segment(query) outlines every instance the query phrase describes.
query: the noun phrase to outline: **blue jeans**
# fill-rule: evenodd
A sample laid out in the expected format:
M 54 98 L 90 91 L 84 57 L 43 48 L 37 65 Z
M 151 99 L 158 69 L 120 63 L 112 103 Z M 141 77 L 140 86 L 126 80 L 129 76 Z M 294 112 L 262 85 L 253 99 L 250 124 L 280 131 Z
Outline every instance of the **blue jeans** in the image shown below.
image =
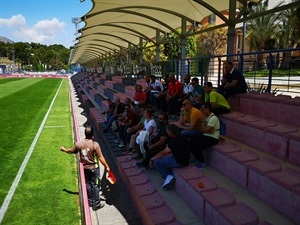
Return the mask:
M 165 157 L 154 160 L 154 164 L 156 168 L 157 168 L 159 172 L 162 176 L 163 179 L 165 180 L 168 175 L 172 175 L 173 177 L 172 168 L 179 168 L 183 167 L 183 166 L 176 162 L 175 158 L 172 156 L 168 156 L 170 157 Z
M 96 169 L 84 169 L 85 179 L 87 191 L 88 198 L 93 200 L 93 204 L 97 205 L 100 201 L 99 194 L 99 189 L 98 184 L 97 184 L 100 177 L 100 172 L 99 168 L 94 168 Z
M 201 131 L 195 130 L 182 130 L 181 133 L 182 134 L 189 138 L 190 139 L 192 144 L 196 142 L 201 138 L 203 133 Z
M 117 120 L 118 117 L 115 115 L 110 115 L 112 116 L 107 116 L 109 117 L 108 120 L 107 125 L 106 123 L 106 128 L 109 129 L 110 129 L 110 128 L 112 125 L 113 121 Z

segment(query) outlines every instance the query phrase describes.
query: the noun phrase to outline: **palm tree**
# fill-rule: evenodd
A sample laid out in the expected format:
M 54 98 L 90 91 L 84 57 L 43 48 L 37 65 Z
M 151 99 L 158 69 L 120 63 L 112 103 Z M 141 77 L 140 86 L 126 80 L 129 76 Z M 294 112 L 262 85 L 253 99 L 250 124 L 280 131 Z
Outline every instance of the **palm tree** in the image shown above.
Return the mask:
M 298 8 L 293 8 L 286 10 L 282 13 L 280 28 L 280 35 L 278 39 L 278 44 L 282 49 L 289 48 L 295 48 L 300 42 L 300 7 L 296 7 Z M 290 62 L 291 56 L 291 52 L 284 52 L 282 62 L 280 66 L 280 69 L 284 69 L 288 68 L 288 63 Z M 294 0 L 291 2 L 299 2 L 300 4 L 300 0 Z
M 269 41 L 273 39 L 273 40 L 278 38 L 280 34 L 280 25 L 282 16 L 282 12 L 274 14 L 269 14 L 265 16 L 259 17 L 252 20 L 247 23 L 248 32 L 247 33 L 247 39 L 250 49 L 256 51 L 264 51 Z M 257 5 L 257 7 L 249 15 L 259 13 L 268 10 L 268 0 L 266 0 Z M 257 63 L 256 68 L 262 68 L 264 64 L 263 60 L 261 55 L 257 55 Z M 283 4 L 283 2 L 279 2 L 275 7 L 275 8 Z

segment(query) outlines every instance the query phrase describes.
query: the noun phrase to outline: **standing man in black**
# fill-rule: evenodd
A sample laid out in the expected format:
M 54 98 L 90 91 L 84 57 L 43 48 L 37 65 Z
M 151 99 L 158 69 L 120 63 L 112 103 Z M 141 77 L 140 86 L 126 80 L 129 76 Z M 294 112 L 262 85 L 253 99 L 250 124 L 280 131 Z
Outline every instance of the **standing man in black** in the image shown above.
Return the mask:
M 222 83 L 223 84 L 219 87 L 219 91 L 223 96 L 224 94 L 225 99 L 227 99 L 231 96 L 237 93 L 246 93 L 247 91 L 247 85 L 244 77 L 238 70 L 233 67 L 233 63 L 229 61 L 227 61 L 224 65 L 224 75 L 221 81 Z

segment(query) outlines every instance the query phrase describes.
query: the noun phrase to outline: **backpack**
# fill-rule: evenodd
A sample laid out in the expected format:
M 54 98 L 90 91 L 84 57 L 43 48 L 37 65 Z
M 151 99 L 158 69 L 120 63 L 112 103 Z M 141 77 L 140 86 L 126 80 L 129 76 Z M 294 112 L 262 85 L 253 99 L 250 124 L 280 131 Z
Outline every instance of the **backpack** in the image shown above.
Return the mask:
M 219 128 L 220 134 L 221 135 L 225 135 L 226 133 L 226 125 L 223 120 L 222 121 L 219 117 L 215 116 L 219 119 L 220 126 L 220 130 Z
M 223 120 L 222 120 L 219 118 L 218 117 L 220 124 L 220 135 L 225 135 L 226 133 L 226 125 Z

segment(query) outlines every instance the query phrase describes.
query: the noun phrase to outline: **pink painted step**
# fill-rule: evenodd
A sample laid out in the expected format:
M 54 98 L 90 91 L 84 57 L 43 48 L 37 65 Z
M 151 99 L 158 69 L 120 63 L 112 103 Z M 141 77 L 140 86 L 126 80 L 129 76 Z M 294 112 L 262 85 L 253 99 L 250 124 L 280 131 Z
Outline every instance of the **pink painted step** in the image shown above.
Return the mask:
M 264 101 L 267 96 L 265 95 L 252 92 L 249 93 L 239 94 L 240 102 L 239 100 L 240 105 L 238 109 L 238 111 L 245 114 L 252 115 L 260 117 L 262 116 L 262 112 L 264 107 Z
M 193 211 L 202 218 L 203 218 L 204 214 L 203 207 L 204 207 L 204 203 L 201 196 L 193 196 L 196 194 L 192 189 L 191 185 L 186 181 L 190 180 L 194 180 L 192 179 L 198 180 L 204 177 L 200 169 L 194 166 L 189 166 L 189 167 L 174 169 L 173 172 L 176 180 L 174 190 L 181 196 L 182 196 L 183 200 L 193 207 Z M 201 204 L 200 208 L 197 206 Z
M 299 98 L 291 98 L 293 99 L 283 100 L 281 103 L 281 115 L 285 115 L 287 111 L 288 113 L 288 115 L 284 116 L 281 117 L 281 122 L 300 127 L 300 120 L 294 118 L 298 118 L 300 114 L 300 103 Z
M 147 176 L 143 173 L 139 174 L 135 176 L 128 177 L 128 178 L 130 185 L 131 186 L 144 184 L 148 182 L 149 181 Z
M 225 155 L 228 155 L 230 153 L 237 152 L 241 151 L 241 149 L 239 145 L 231 142 L 227 142 L 223 144 L 218 144 L 214 146 L 213 145 L 213 149 Z
M 116 158 L 117 162 L 117 167 L 119 172 L 123 172 L 123 166 L 122 168 L 121 163 L 123 163 L 133 160 L 131 155 L 122 155 L 124 156 L 120 156 Z
M 150 195 L 142 196 L 141 195 L 140 200 L 145 208 L 147 209 L 151 209 L 158 208 L 164 205 L 165 204 L 164 200 L 161 195 L 157 192 L 154 192 L 154 193 Z
M 226 120 L 225 122 L 227 127 L 227 132 L 226 134 L 227 136 L 239 141 L 247 144 L 248 141 L 250 141 L 248 138 L 248 134 L 247 127 L 250 122 L 254 122 L 259 120 L 259 118 L 255 116 L 249 115 L 244 115 L 246 116 L 233 118 L 230 122 Z
M 194 212 L 198 216 L 203 219 L 204 217 L 204 199 L 202 195 L 203 192 L 208 192 L 214 190 L 218 188 L 216 181 L 212 178 L 210 177 L 204 176 L 197 178 L 188 180 L 184 182 L 185 181 L 180 181 L 181 176 L 176 173 L 175 174 L 174 173 L 176 180 L 175 185 L 175 190 L 182 198 L 191 208 Z M 203 184 L 203 187 L 198 187 L 199 183 Z
M 205 201 L 205 213 L 204 211 L 205 224 L 210 225 L 216 225 L 220 224 L 218 220 L 215 218 L 217 218 L 221 217 L 218 211 L 219 209 L 232 206 L 236 204 L 235 198 L 232 193 L 227 190 L 223 188 L 219 188 L 219 189 L 212 191 L 202 193 L 203 197 Z
M 261 193 L 265 191 L 264 186 L 264 184 L 266 180 L 266 175 L 274 172 L 278 172 L 281 171 L 281 164 L 275 161 L 268 158 L 263 158 L 257 161 L 247 162 L 246 165 L 249 169 L 248 175 L 247 190 L 257 196 L 260 196 Z
M 226 135 L 230 135 L 234 133 L 235 124 L 236 124 L 233 120 L 236 118 L 240 117 L 244 117 L 245 115 L 245 114 L 238 112 L 234 111 L 230 111 L 232 112 L 226 114 L 222 114 L 219 116 L 223 121 L 226 125 L 226 131 L 227 129 Z
M 297 194 L 300 195 L 300 187 L 296 187 L 292 190 Z
M 300 186 L 300 172 L 292 169 L 288 168 L 282 171 L 273 173 L 266 175 L 267 178 L 264 183 L 264 189 L 265 191 L 259 194 L 261 199 L 268 204 L 274 208 L 290 220 L 296 224 L 300 224 L 300 219 L 299 215 L 300 209 L 300 195 L 292 190 L 293 189 Z
M 134 194 L 139 198 L 143 196 L 152 195 L 155 191 L 156 193 L 156 189 L 151 182 L 147 182 L 147 183 L 139 185 L 133 187 Z
M 234 143 L 230 142 L 226 142 L 222 144 L 218 144 L 212 147 L 210 153 L 209 151 L 208 163 L 214 168 L 221 172 L 225 172 L 223 170 L 229 166 L 230 160 L 228 160 L 228 154 L 230 153 L 237 152 L 241 151 L 241 150 L 240 146 Z
M 276 126 L 277 123 L 274 121 L 260 118 L 259 121 L 255 121 L 249 122 L 247 128 L 246 128 L 248 136 L 247 142 L 246 143 L 251 146 L 255 148 L 260 149 L 261 146 L 263 146 L 265 141 L 263 137 L 264 137 L 265 132 L 265 128 L 270 127 Z
M 124 173 L 126 177 L 136 176 L 141 174 L 142 173 L 143 173 L 141 168 L 139 167 L 134 166 L 136 167 L 132 167 L 130 168 L 124 169 Z
M 272 224 L 267 221 L 263 221 L 258 224 L 259 225 L 274 225 Z
M 276 126 L 268 127 L 265 128 L 265 132 L 263 137 L 260 138 L 264 139 L 264 141 L 262 146 L 259 149 L 277 157 L 283 159 L 287 159 L 287 148 L 288 140 L 286 135 L 289 133 L 298 131 L 298 128 L 294 126 L 284 124 L 280 124 L 278 122 Z
M 300 166 L 300 130 L 299 130 L 296 132 L 289 133 L 287 134 L 288 142 L 288 157 L 287 157 L 289 161 L 294 163 Z
M 173 169 L 173 173 L 177 175 L 176 183 L 178 183 L 179 175 L 184 181 L 188 180 L 195 179 L 203 177 L 203 175 L 200 169 L 196 167 L 192 166 L 188 166 L 188 167 L 181 168 L 177 168 Z
M 226 176 L 234 181 L 238 184 L 245 188 L 247 187 L 248 175 L 248 169 L 245 163 L 259 160 L 259 155 L 256 153 L 250 150 L 241 150 L 243 151 L 230 153 L 228 155 L 229 159 L 226 161 L 228 161 L 224 167 L 222 171 Z
M 175 216 L 172 210 L 166 205 L 162 206 L 163 207 L 147 210 L 150 220 L 145 221 L 143 224 L 152 225 L 152 224 L 157 225 L 168 225 L 173 223 L 177 224 Z M 142 218 L 142 221 L 144 221 L 144 218 Z
M 219 211 L 221 215 L 226 220 L 222 221 L 218 221 L 221 223 L 218 224 L 227 225 L 256 225 L 259 223 L 259 219 L 257 213 L 250 207 L 244 203 L 241 202 L 236 205 L 230 207 L 222 208 Z
M 139 173 L 143 172 L 141 170 L 139 167 L 140 170 L 136 170 L 136 161 L 133 159 L 131 159 L 127 161 L 122 161 L 118 163 L 118 171 L 124 182 L 127 187 L 128 185 L 128 177 L 133 175 L 131 171 L 127 171 L 130 170 L 135 170 L 135 173 Z
M 274 96 L 275 95 L 271 95 L 265 99 L 263 111 L 264 118 L 267 118 L 276 121 L 283 122 L 282 119 L 284 117 L 282 113 L 282 106 L 281 102 L 285 101 L 283 100 L 287 100 L 291 99 L 291 96 L 284 95 L 280 95 Z M 286 110 L 285 112 L 287 112 Z
M 272 173 L 266 175 L 269 179 L 283 186 L 289 190 L 291 190 L 294 188 L 298 186 L 300 186 L 300 171 L 289 168 L 285 168 L 287 169 L 278 172 Z

